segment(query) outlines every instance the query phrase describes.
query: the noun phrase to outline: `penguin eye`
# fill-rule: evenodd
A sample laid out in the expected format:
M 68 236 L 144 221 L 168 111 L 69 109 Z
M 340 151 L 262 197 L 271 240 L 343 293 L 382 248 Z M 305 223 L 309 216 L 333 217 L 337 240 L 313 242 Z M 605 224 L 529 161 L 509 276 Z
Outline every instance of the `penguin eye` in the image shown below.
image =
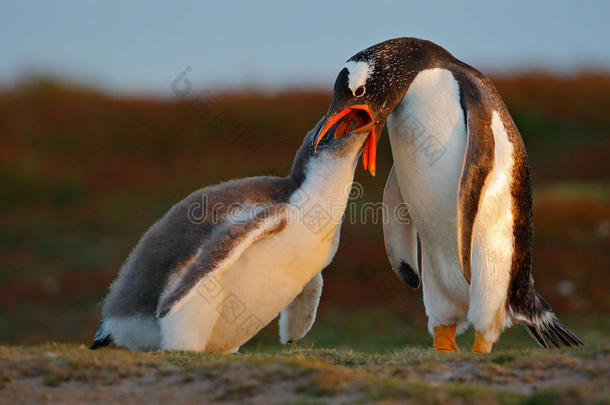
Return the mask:
M 354 96 L 359 97 L 365 94 L 366 90 L 364 85 L 361 85 L 353 92 Z

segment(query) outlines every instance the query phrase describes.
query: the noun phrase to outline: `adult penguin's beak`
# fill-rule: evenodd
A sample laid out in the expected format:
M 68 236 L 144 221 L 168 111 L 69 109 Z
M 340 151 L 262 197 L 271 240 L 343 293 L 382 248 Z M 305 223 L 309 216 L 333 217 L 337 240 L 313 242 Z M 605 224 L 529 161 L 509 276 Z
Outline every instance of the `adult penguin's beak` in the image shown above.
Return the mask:
M 367 104 L 357 104 L 342 108 L 336 108 L 333 102 L 316 141 L 314 151 L 320 141 L 332 126 L 337 124 L 334 134 L 335 138 L 348 134 L 363 132 L 368 132 L 369 134 L 363 150 L 363 163 L 364 169 L 369 171 L 374 177 L 375 173 L 376 149 L 378 140 L 384 125 L 376 122 L 370 109 Z

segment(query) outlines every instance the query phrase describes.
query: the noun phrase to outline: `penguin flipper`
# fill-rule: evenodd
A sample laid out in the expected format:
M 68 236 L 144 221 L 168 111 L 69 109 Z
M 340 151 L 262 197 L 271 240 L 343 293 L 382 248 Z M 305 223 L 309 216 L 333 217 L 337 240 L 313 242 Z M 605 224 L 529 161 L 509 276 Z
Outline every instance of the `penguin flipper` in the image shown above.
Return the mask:
M 483 189 L 486 180 L 493 168 L 495 148 L 494 137 L 491 125 L 493 113 L 488 106 L 494 104 L 489 100 L 483 100 L 485 91 L 480 91 L 477 85 L 465 78 L 457 77 L 460 84 L 460 101 L 465 115 L 467 139 L 464 159 L 458 187 L 457 215 L 458 233 L 458 250 L 461 268 L 466 280 L 470 283 L 471 279 L 471 252 L 474 223 Z
M 387 253 L 392 269 L 402 281 L 414 288 L 418 288 L 421 283 L 420 277 L 421 271 L 421 265 L 420 250 L 415 224 L 409 212 L 409 208 L 408 204 L 404 202 L 399 187 L 395 171 L 395 167 L 393 166 L 387 180 L 383 196 L 383 203 L 387 210 L 387 219 L 383 221 L 384 241 Z
M 240 218 L 234 221 L 228 220 L 221 224 L 209 235 L 196 258 L 189 264 L 171 292 L 159 303 L 156 315 L 160 318 L 173 314 L 198 290 L 200 285 L 210 276 L 222 268 L 230 265 L 236 261 L 246 249 L 259 240 L 273 235 L 281 231 L 287 223 L 287 207 L 283 205 L 274 205 L 254 214 L 248 219 Z
M 281 344 L 292 343 L 304 337 L 311 328 L 315 320 L 323 285 L 323 280 L 321 272 L 313 277 L 305 286 L 302 291 L 280 314 L 279 324 L 280 340 Z

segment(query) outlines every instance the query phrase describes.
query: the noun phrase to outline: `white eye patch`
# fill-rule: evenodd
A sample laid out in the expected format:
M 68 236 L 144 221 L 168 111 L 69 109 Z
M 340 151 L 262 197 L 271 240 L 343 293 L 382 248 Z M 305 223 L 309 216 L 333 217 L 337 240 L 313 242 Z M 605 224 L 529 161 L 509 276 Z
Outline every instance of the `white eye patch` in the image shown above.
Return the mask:
M 367 80 L 373 72 L 374 66 L 367 62 L 361 61 L 356 62 L 354 61 L 349 61 L 342 67 L 348 69 L 348 86 L 353 94 L 357 88 L 365 84 Z

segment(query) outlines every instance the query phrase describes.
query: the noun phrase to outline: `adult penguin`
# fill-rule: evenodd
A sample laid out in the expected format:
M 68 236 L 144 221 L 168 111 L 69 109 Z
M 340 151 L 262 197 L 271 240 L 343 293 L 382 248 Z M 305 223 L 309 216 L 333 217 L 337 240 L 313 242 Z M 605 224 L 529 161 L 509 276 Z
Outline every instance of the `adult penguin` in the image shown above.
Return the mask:
M 474 352 L 490 352 L 501 331 L 514 323 L 522 323 L 542 347 L 582 345 L 581 341 L 559 321 L 547 303 L 535 290 L 531 274 L 533 225 L 530 176 L 525 148 L 516 126 L 496 89 L 484 75 L 434 43 L 416 38 L 397 38 L 369 47 L 350 58 L 340 70 L 334 86 L 334 97 L 318 139 L 334 125 L 347 126 L 352 132 L 369 132 L 363 155 L 364 167 L 374 175 L 376 143 L 387 120 L 394 163 L 384 194 L 384 201 L 389 209 L 389 220 L 383 225 L 386 247 L 393 270 L 409 285 L 418 287 L 421 279 L 429 329 L 434 338 L 434 347 L 439 351 L 456 351 L 455 335 L 473 324 L 475 331 Z M 403 204 L 408 204 L 410 215 L 397 215 Z

